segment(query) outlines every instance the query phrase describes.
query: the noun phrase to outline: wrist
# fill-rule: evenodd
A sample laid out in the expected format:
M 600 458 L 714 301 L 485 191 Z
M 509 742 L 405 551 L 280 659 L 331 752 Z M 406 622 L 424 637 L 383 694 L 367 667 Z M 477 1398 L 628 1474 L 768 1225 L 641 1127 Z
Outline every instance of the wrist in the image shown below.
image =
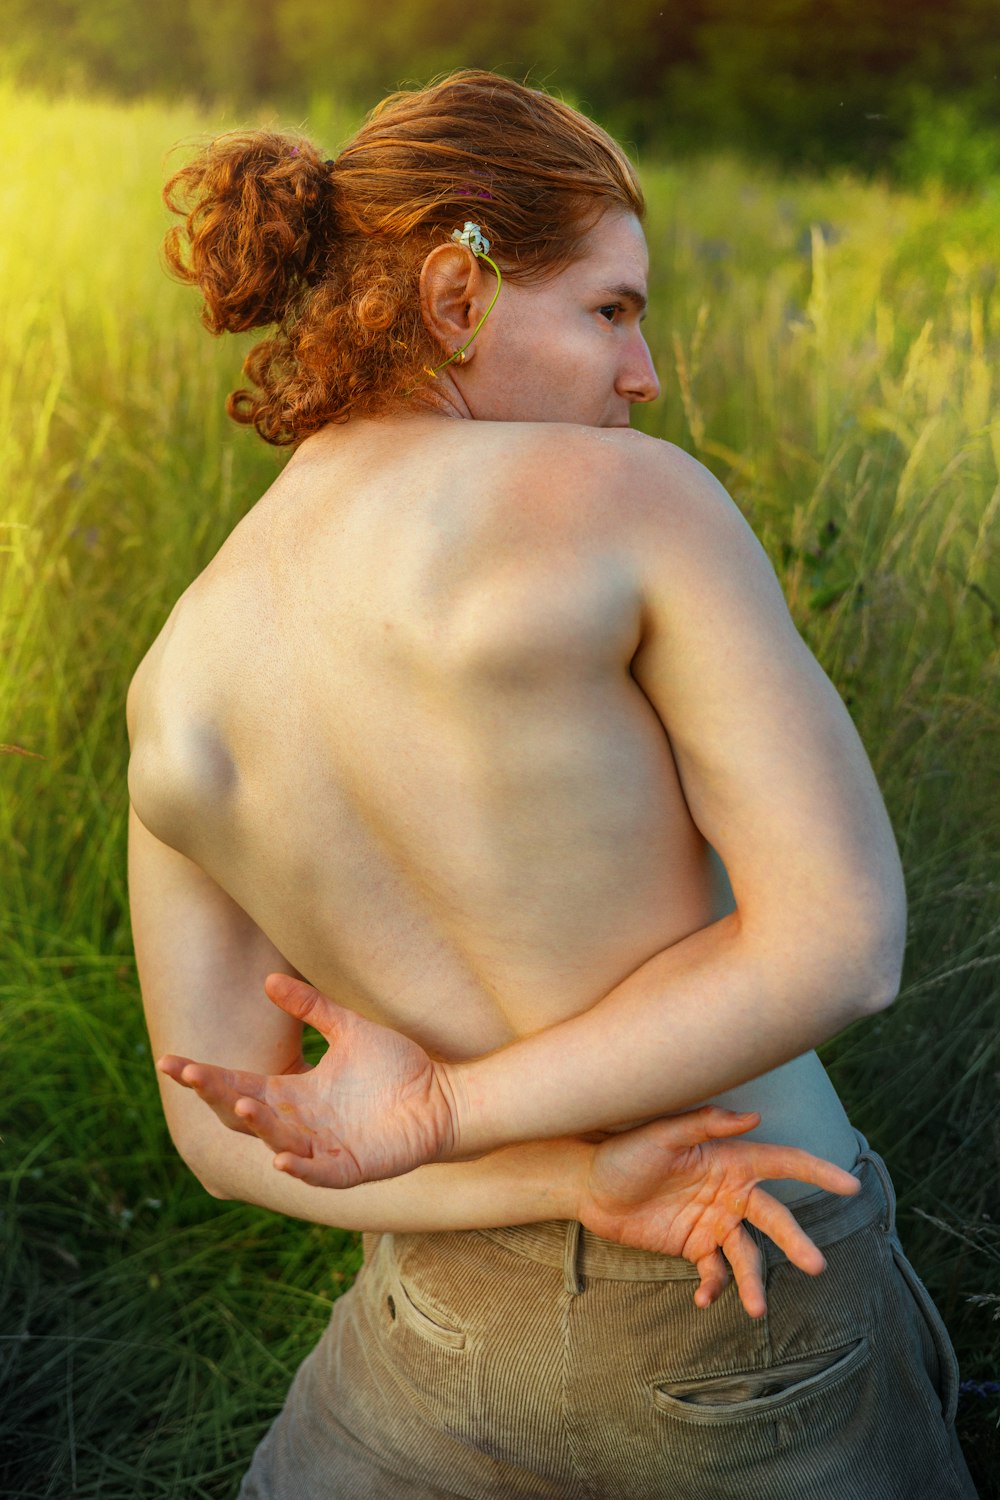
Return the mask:
M 562 1181 L 567 1199 L 566 1210 L 560 1217 L 584 1222 L 590 1197 L 590 1182 L 597 1143 L 574 1137 L 566 1140 L 565 1145 L 572 1148 L 563 1167 Z
M 464 1081 L 461 1074 L 461 1064 L 442 1061 L 433 1061 L 433 1069 L 436 1092 L 441 1112 L 441 1122 L 439 1130 L 440 1149 L 435 1159 L 442 1162 L 460 1160 L 475 1153 L 463 1142 L 463 1126 L 467 1119 L 467 1106 L 464 1096 Z
M 486 1139 L 482 1127 L 481 1110 L 476 1107 L 472 1063 L 468 1061 L 436 1061 L 434 1065 L 439 1094 L 446 1106 L 445 1144 L 439 1160 L 459 1160 L 480 1156 L 485 1152 L 509 1143 L 502 1139 Z
M 587 1200 L 587 1186 L 590 1176 L 594 1146 L 576 1137 L 564 1137 L 513 1144 L 489 1154 L 486 1160 L 498 1162 L 506 1161 L 514 1166 L 520 1199 L 517 1222 L 580 1219 L 580 1212 Z

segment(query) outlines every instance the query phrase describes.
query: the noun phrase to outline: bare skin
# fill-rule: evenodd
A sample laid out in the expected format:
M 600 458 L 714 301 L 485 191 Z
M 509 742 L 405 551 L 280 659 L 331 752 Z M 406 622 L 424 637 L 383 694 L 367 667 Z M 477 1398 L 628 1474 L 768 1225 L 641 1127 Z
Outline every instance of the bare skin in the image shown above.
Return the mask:
M 607 215 L 586 258 L 546 288 L 506 287 L 465 368 L 442 375 L 436 405 L 322 434 L 306 443 L 176 608 L 133 682 L 130 881 L 140 977 L 174 1140 L 211 1190 L 351 1227 L 432 1227 L 419 1201 L 450 1173 L 442 1228 L 540 1217 L 576 1217 L 607 1237 L 688 1256 L 702 1269 L 701 1301 L 720 1295 L 728 1256 L 749 1312 L 762 1312 L 763 1291 L 740 1219 L 760 1224 L 809 1272 L 822 1267 L 775 1201 L 821 1187 L 851 1193 L 855 1138 L 812 1046 L 892 998 L 903 900 L 892 838 L 870 770 L 840 702 L 790 627 L 759 550 L 704 472 L 670 447 L 623 431 L 631 404 L 657 392 L 639 322 L 646 255 L 634 220 Z M 425 266 L 425 316 L 447 350 L 475 324 L 492 289 L 469 252 L 443 247 Z M 701 1111 L 598 1144 L 566 1138 L 686 1110 L 718 1095 L 748 1119 Z M 302 1025 L 318 1018 L 337 1043 L 314 1070 L 301 1062 Z M 706 1147 L 668 1135 L 696 1123 Z M 734 892 L 720 882 L 713 846 L 724 859 Z M 753 1130 L 754 1141 L 708 1141 Z

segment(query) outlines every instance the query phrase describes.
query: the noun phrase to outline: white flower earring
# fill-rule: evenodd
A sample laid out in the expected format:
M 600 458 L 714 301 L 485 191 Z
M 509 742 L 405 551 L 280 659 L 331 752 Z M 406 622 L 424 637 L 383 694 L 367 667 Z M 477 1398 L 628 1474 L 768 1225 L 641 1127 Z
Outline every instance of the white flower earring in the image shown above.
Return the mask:
M 464 245 L 478 256 L 487 257 L 490 247 L 490 242 L 484 235 L 479 225 L 471 221 L 466 221 L 462 230 L 454 229 L 450 238 L 457 243 Z
M 477 335 L 493 308 L 499 295 L 502 283 L 501 273 L 494 260 L 489 256 L 490 242 L 483 233 L 481 227 L 473 221 L 466 221 L 462 230 L 455 229 L 451 236 L 452 241 L 470 250 L 476 257 L 486 261 L 493 271 L 497 280 L 497 286 L 489 305 L 470 336 L 462 345 L 440 364 L 432 369 L 428 365 L 427 372 L 435 378 L 440 370 L 453 363 L 461 365 L 466 362 L 466 351 Z

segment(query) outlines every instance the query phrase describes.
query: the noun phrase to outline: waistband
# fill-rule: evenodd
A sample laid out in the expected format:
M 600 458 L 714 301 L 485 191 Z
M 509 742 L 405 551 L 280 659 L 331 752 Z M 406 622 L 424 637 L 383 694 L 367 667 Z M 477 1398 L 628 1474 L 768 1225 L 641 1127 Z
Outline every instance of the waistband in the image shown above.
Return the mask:
M 563 1268 L 568 1291 L 582 1291 L 581 1278 L 588 1276 L 621 1281 L 699 1280 L 696 1266 L 682 1258 L 640 1250 L 600 1238 L 574 1221 L 548 1221 L 539 1223 L 479 1230 L 475 1232 L 517 1255 L 541 1264 Z M 895 1194 L 886 1164 L 857 1130 L 858 1156 L 850 1172 L 861 1181 L 861 1191 L 848 1199 L 821 1190 L 789 1206 L 793 1216 L 818 1247 L 824 1248 L 877 1222 L 886 1234 L 895 1231 Z M 747 1232 L 756 1240 L 767 1266 L 786 1261 L 787 1257 L 765 1234 L 746 1224 Z

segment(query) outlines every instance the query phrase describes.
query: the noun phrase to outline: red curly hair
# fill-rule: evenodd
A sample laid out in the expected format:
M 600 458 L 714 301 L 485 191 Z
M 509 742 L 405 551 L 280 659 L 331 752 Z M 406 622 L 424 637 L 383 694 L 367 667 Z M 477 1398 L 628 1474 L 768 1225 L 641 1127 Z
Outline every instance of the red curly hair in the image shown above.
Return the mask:
M 424 367 L 440 357 L 419 310 L 419 276 L 427 252 L 471 216 L 481 225 L 504 276 L 529 282 L 555 274 L 579 254 L 582 238 L 606 209 L 615 205 L 642 218 L 645 205 L 634 169 L 617 143 L 600 127 L 560 100 L 492 73 L 462 70 L 425 89 L 393 94 L 376 107 L 336 161 L 328 161 L 308 139 L 291 132 L 230 133 L 213 141 L 168 181 L 164 201 L 185 220 L 166 235 L 165 256 L 176 277 L 199 287 L 204 297 L 203 321 L 214 334 L 277 325 L 275 332 L 250 350 L 243 372 L 258 390 L 237 389 L 226 402 L 229 415 L 275 445 L 295 444 L 328 423 L 388 411 L 422 382 Z

